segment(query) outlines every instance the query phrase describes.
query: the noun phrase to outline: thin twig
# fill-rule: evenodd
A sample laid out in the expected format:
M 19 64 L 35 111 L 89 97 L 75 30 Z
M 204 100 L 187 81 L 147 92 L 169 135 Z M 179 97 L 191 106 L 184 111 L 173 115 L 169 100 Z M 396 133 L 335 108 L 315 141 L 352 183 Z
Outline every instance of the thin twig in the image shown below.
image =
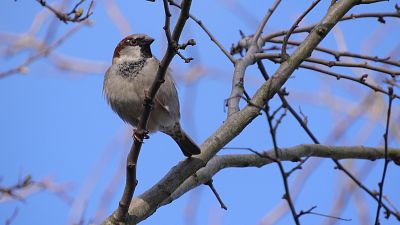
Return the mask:
M 315 136 L 304 121 L 300 116 L 287 101 L 285 97 L 285 95 L 286 91 L 284 89 L 279 92 L 278 91 L 278 96 L 279 96 L 283 104 L 295 118 L 300 125 L 308 135 L 313 141 L 315 144 L 319 144 L 319 142 Z
M 277 127 L 278 128 L 281 123 L 283 119 L 287 114 L 287 110 L 285 107 L 284 110 L 282 114 L 280 116 L 276 121 L 276 122 L 273 128 L 276 134 Z
M 388 0 L 361 0 L 360 3 L 361 4 L 371 4 L 380 2 L 385 1 L 390 1 Z
M 213 184 L 213 180 L 211 179 L 204 184 L 208 186 L 209 186 L 212 191 L 216 197 L 217 199 L 220 204 L 221 208 L 225 209 L 226 211 L 227 209 L 227 208 L 225 204 L 223 202 L 220 196 L 215 188 Z
M 346 62 L 330 61 L 321 59 L 313 58 L 309 57 L 311 58 L 307 58 L 303 61 L 324 65 L 330 67 L 336 66 L 345 67 L 351 67 L 364 68 L 370 70 L 388 74 L 392 76 L 393 77 L 398 76 L 400 75 L 400 71 L 395 71 L 380 67 L 370 65 L 366 62 L 362 62 L 358 63 L 354 62 Z
M 355 19 L 366 18 L 377 18 L 380 23 L 384 18 L 390 17 L 388 18 L 400 18 L 400 14 L 396 12 L 392 13 L 388 12 L 383 12 L 381 13 L 368 13 L 352 14 L 345 16 L 339 19 L 339 21 L 343 21 Z M 265 42 L 271 39 L 282 36 L 286 35 L 288 32 L 288 30 L 281 30 L 283 31 L 279 31 L 263 36 L 262 37 L 263 42 Z M 294 33 L 308 33 L 312 31 L 317 25 L 318 24 L 314 24 L 303 27 L 296 28 L 293 32 Z
M 302 68 L 319 72 L 336 78 L 337 80 L 342 79 L 350 80 L 356 82 L 365 86 L 375 91 L 375 92 L 379 92 L 384 94 L 389 95 L 388 91 L 387 91 L 382 88 L 378 86 L 376 86 L 365 81 L 367 80 L 368 74 L 365 74 L 358 78 L 347 75 L 342 74 L 323 69 L 319 67 L 312 65 L 303 63 L 299 65 L 299 68 Z M 268 59 L 273 62 L 276 63 L 280 63 L 279 54 L 275 53 L 271 54 L 259 53 L 254 55 L 256 56 L 254 57 L 261 59 Z M 400 95 L 394 94 L 393 97 L 399 99 L 400 99 Z
M 332 55 L 335 59 L 336 61 L 340 61 L 341 56 L 342 57 L 347 57 L 363 59 L 386 64 L 395 66 L 400 67 L 400 62 L 393 60 L 392 61 L 390 57 L 383 58 L 376 56 L 372 56 L 360 54 L 349 52 L 336 51 L 332 49 L 321 47 L 316 47 L 315 50 L 317 51 L 326 53 Z M 283 40 L 274 38 L 267 41 L 267 42 L 276 43 L 283 43 Z M 298 46 L 302 43 L 299 41 L 288 41 L 287 44 L 297 46 Z
M 323 66 L 332 67 L 336 66 L 343 67 L 351 67 L 362 68 L 378 72 L 387 74 L 393 77 L 398 76 L 400 75 L 400 71 L 396 71 L 381 67 L 371 65 L 367 62 L 359 62 L 361 63 L 351 62 L 331 61 L 317 58 L 313 58 L 309 57 L 304 59 L 304 61 L 316 64 L 325 65 Z M 271 60 L 282 57 L 280 54 L 274 53 L 258 53 L 254 56 L 256 60 L 264 59 L 268 59 Z M 281 61 L 274 60 L 275 63 L 281 63 Z
M 320 0 L 316 0 L 301 14 L 293 24 L 289 30 L 286 34 L 283 40 L 282 48 L 281 50 L 282 60 L 285 61 L 286 61 L 288 56 L 286 50 L 287 46 L 287 42 L 289 41 L 290 36 L 293 32 L 298 26 L 298 25 L 309 12 L 320 2 Z
M 62 12 L 50 5 L 44 0 L 35 0 L 44 7 L 50 10 L 57 18 L 65 23 L 72 22 L 81 22 L 87 19 L 93 14 L 92 9 L 94 5 L 94 0 L 91 0 L 85 16 L 82 17 L 83 11 L 82 7 L 78 9 L 78 7 L 86 0 L 80 0 L 73 8 L 69 13 Z
M 388 156 L 388 139 L 390 123 L 390 119 L 392 106 L 393 98 L 394 100 L 393 93 L 393 88 L 389 86 L 388 90 L 389 94 L 389 101 L 387 114 L 386 127 L 385 132 L 383 136 L 384 140 L 385 158 L 381 181 L 378 183 L 379 189 L 379 196 L 377 209 L 375 221 L 375 225 L 379 225 L 380 223 L 379 219 L 380 215 L 380 211 L 382 207 L 382 200 L 384 184 L 388 166 L 389 162 L 390 162 Z
M 134 133 L 134 142 L 129 153 L 127 158 L 126 175 L 126 181 L 125 188 L 117 209 L 113 214 L 114 219 L 117 221 L 125 221 L 127 217 L 126 216 L 137 184 L 136 175 L 136 167 L 138 158 L 143 141 L 147 136 L 148 131 L 146 129 L 148 119 L 152 109 L 153 101 L 158 90 L 164 81 L 164 78 L 168 67 L 173 58 L 177 53 L 178 48 L 177 48 L 180 36 L 188 17 L 191 4 L 191 0 L 183 0 L 181 6 L 182 9 L 179 18 L 171 35 L 170 29 L 170 20 L 171 14 L 166 0 L 164 0 L 165 21 L 164 28 L 168 43 L 168 48 L 163 58 L 157 71 L 156 77 L 151 86 L 144 100 L 144 109 L 141 115 L 137 128 Z
M 347 219 L 339 217 L 327 215 L 315 212 L 310 212 L 307 214 L 311 214 L 320 216 L 329 218 L 339 220 L 346 221 L 348 222 L 353 220 L 351 219 Z
M 287 202 L 289 206 L 294 221 L 296 225 L 300 225 L 299 217 L 295 209 L 293 201 L 290 193 L 288 181 L 286 172 L 285 172 L 282 164 L 280 160 L 279 159 L 279 151 L 276 139 L 276 130 L 274 130 L 272 122 L 272 117 L 270 116 L 268 103 L 266 107 L 265 111 L 271 136 L 273 144 L 275 155 L 277 158 L 276 162 L 277 164 L 283 180 L 284 185 L 285 193 L 283 197 Z
M 389 95 L 388 91 L 387 91 L 382 88 L 378 86 L 373 85 L 365 81 L 366 77 L 365 75 L 361 76 L 362 77 L 357 78 L 347 75 L 337 73 L 329 70 L 325 70 L 321 68 L 314 66 L 306 64 L 302 64 L 298 67 L 302 68 L 316 71 L 327 75 L 332 76 L 339 80 L 340 79 L 345 79 L 349 80 L 354 81 L 363 85 L 375 91 L 375 92 L 379 92 L 384 94 Z M 394 98 L 400 99 L 400 96 L 396 94 L 394 94 Z
M 26 175 L 22 180 L 20 180 L 15 184 L 9 187 L 1 187 L 0 185 L 0 200 L 5 197 L 10 197 L 21 201 L 25 200 L 22 197 L 15 193 L 17 192 L 24 189 L 28 188 L 36 183 L 32 181 L 32 177 L 30 175 Z
M 85 25 L 86 25 L 90 24 L 86 20 L 84 23 L 80 23 L 75 26 L 68 31 L 61 37 L 50 45 L 42 48 L 30 56 L 22 63 L 16 67 L 3 72 L 0 72 L 0 79 L 17 73 L 21 73 L 24 74 L 28 72 L 28 66 L 32 63 L 50 54 L 52 50 L 53 50 L 62 44 L 71 36 L 77 31 Z
M 235 64 L 236 60 L 222 45 L 215 37 L 207 28 L 202 22 L 202 21 L 198 19 L 194 16 L 191 14 L 189 14 L 189 17 L 198 24 L 209 37 L 217 46 L 232 63 Z M 173 0 L 169 0 L 169 3 L 173 6 L 180 8 L 181 8 L 179 4 L 178 4 Z
M 17 216 L 19 211 L 18 207 L 16 207 L 11 215 L 11 216 L 8 217 L 5 222 L 5 225 L 9 225 L 12 224 L 12 223 L 15 219 Z

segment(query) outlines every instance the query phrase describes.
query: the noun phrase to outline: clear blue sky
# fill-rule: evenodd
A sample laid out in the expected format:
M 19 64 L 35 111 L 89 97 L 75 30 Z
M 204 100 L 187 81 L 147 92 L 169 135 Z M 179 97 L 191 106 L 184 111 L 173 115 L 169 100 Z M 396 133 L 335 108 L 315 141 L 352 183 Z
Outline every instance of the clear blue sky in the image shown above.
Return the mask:
M 18 206 L 18 215 L 12 224 L 69 224 L 71 219 L 79 218 L 83 208 L 86 222 L 96 217 L 100 208 L 106 210 L 94 222 L 109 215 L 116 207 L 124 185 L 123 168 L 126 154 L 131 144 L 131 128 L 120 120 L 111 110 L 102 96 L 103 73 L 76 73 L 61 71 L 51 65 L 51 57 L 42 59 L 29 65 L 27 74 L 17 74 L 0 80 L 0 185 L 5 186 L 15 183 L 18 177 L 31 174 L 34 180 L 51 179 L 55 184 L 67 186 L 67 194 L 73 201 L 71 206 L 52 192 L 44 191 L 30 195 L 25 201 L 0 202 L 0 223 L 6 220 Z M 204 186 L 194 189 L 172 204 L 163 207 L 142 224 L 166 224 L 185 225 L 216 224 L 258 224 L 267 213 L 279 203 L 284 192 L 281 178 L 276 164 L 259 169 L 227 169 L 214 176 L 214 184 L 229 210 L 223 211 L 209 189 Z M 222 124 L 227 115 L 222 106 L 229 93 L 233 68 L 229 61 L 216 47 L 196 24 L 189 20 L 182 39 L 194 38 L 198 44 L 182 53 L 195 58 L 192 64 L 186 65 L 176 56 L 171 66 L 176 77 L 181 104 L 183 126 L 199 145 Z M 361 100 L 349 91 L 352 83 L 333 79 L 306 71 L 296 71 L 294 78 L 289 80 L 285 86 L 291 93 L 289 99 L 296 109 L 300 108 L 308 117 L 309 125 L 321 141 L 327 140 L 331 130 L 346 112 L 333 110 L 319 97 L 326 89 L 349 107 L 356 106 Z M 239 29 L 246 34 L 252 34 L 271 3 L 263 0 L 241 1 L 240 6 L 231 5 L 234 1 L 223 0 L 215 1 L 193 1 L 192 11 L 227 49 L 239 39 Z M 94 25 L 82 28 L 55 51 L 59 54 L 100 62 L 98 71 L 111 63 L 113 49 L 123 36 L 105 12 L 106 2 L 97 0 L 92 19 Z M 387 56 L 393 48 L 399 44 L 399 20 L 388 19 L 385 25 L 379 24 L 373 19 L 365 19 L 358 22 L 345 22 L 339 24 L 349 50 L 364 53 L 371 46 L 370 54 L 382 56 Z M 135 194 L 142 193 L 156 182 L 183 157 L 175 143 L 166 135 L 158 133 L 145 142 L 139 159 L 138 176 L 139 184 Z M 305 210 L 318 205 L 317 212 L 329 214 L 333 203 L 344 181 L 342 173 L 334 169 L 332 161 L 324 160 L 306 182 L 295 204 L 297 210 Z M 163 56 L 164 43 L 162 0 L 152 3 L 145 1 L 117 1 L 132 28 L 133 33 L 145 33 L 156 38 L 152 51 L 159 59 Z M 11 33 L 20 35 L 28 30 L 36 14 L 42 11 L 42 7 L 35 1 L 1 1 L 0 30 L 1 34 Z M 384 128 L 381 121 L 370 121 L 364 116 L 335 145 L 381 145 Z M 246 128 L 241 135 L 227 145 L 233 147 L 250 147 L 256 150 L 271 149 L 271 143 L 265 119 L 262 115 Z M 284 1 L 265 29 L 265 33 L 287 28 L 312 1 Z M 283 147 L 312 142 L 290 116 L 287 116 L 278 132 L 278 144 Z M 400 205 L 398 167 L 390 164 L 385 190 L 394 204 Z M 364 182 L 375 190 L 381 173 L 382 163 L 352 162 L 357 167 L 368 165 L 373 170 Z M 203 65 L 209 70 L 192 85 L 185 84 L 183 72 L 197 64 Z M 2 55 L 0 61 L 0 72 L 14 67 L 23 61 L 31 51 L 25 51 L 10 58 Z M 247 71 L 246 88 L 252 94 L 262 82 L 262 77 L 253 66 Z M 359 7 L 352 12 L 394 11 L 394 1 Z M 344 218 L 352 218 L 351 222 L 338 222 L 338 224 L 360 224 L 353 196 L 350 203 L 340 216 Z M 326 11 L 328 1 L 323 1 L 315 11 L 305 18 L 304 25 L 316 22 Z M 356 137 L 367 123 L 374 124 L 371 132 L 366 141 L 358 142 Z M 363 197 L 373 220 L 376 204 L 359 190 L 356 195 Z M 320 224 L 325 218 L 309 215 L 302 218 L 303 224 Z M 55 35 L 56 39 L 75 25 L 60 22 Z M 336 39 L 331 33 L 322 45 L 337 49 Z M 43 38 L 50 20 L 47 19 L 37 36 Z M 278 224 L 292 224 L 291 216 L 285 216 Z M 357 87 L 357 94 L 364 95 L 370 90 Z M 397 224 L 394 219 L 387 221 L 383 219 L 381 224 Z M 195 210 L 193 218 L 188 216 L 189 207 Z M 267 68 L 272 72 L 276 65 L 268 64 Z M 0 42 L 0 49 L 2 53 L 6 46 Z M 296 164 L 288 163 L 285 168 L 289 169 Z M 393 142 L 393 147 L 399 147 L 399 142 Z M 230 150 L 223 150 L 220 154 L 228 154 Z M 379 33 L 389 36 L 380 39 Z M 293 35 L 299 41 L 302 36 Z M 112 194 L 104 194 L 109 188 Z M 378 44 L 368 40 L 379 40 Z

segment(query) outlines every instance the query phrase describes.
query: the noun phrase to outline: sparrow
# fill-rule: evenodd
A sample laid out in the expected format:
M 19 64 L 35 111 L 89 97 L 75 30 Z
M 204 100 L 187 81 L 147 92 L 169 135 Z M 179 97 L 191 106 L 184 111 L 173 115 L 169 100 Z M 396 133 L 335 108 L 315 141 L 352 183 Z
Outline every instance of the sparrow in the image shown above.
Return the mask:
M 152 54 L 150 47 L 154 39 L 144 34 L 133 34 L 126 37 L 116 46 L 112 60 L 112 64 L 107 70 L 104 78 L 103 91 L 108 103 L 114 112 L 118 114 L 121 119 L 136 128 L 144 107 L 143 103 L 149 89 L 155 79 L 160 62 Z M 167 71 L 164 82 L 159 89 L 153 102 L 153 106 L 147 124 L 147 128 L 150 133 L 160 131 L 172 137 L 178 145 L 185 156 L 190 157 L 194 155 L 200 154 L 200 149 L 190 137 L 185 133 L 180 124 L 180 109 L 178 96 L 174 81 L 169 71 Z

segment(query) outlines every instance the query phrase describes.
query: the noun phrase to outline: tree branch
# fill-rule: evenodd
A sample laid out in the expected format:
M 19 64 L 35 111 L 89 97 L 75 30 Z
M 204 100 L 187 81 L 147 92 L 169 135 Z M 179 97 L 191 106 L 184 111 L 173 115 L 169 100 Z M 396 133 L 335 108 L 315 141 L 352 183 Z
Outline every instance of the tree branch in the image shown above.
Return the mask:
M 225 55 L 234 65 L 236 60 L 224 47 L 223 47 L 221 43 L 219 43 L 217 39 L 216 39 L 202 22 L 202 21 L 198 19 L 194 16 L 190 14 L 189 13 L 189 17 L 198 24 L 209 37 Z M 174 0 L 168 0 L 171 5 L 176 7 L 181 8 Z
M 261 157 L 256 154 L 236 154 L 216 156 L 211 159 L 204 168 L 201 169 L 179 186 L 161 205 L 161 206 L 169 203 L 177 199 L 185 193 L 194 188 L 203 184 L 220 171 L 227 168 L 257 167 L 258 168 L 274 163 L 274 160 L 268 159 L 270 158 L 275 159 L 275 151 L 272 149 L 261 153 L 260 154 L 265 157 Z M 333 158 L 338 160 L 345 159 L 356 159 L 371 160 L 384 159 L 385 155 L 384 148 L 357 146 L 328 146 L 316 144 L 308 144 L 306 145 L 300 145 L 288 148 L 281 148 L 279 158 L 282 161 L 296 161 L 304 157 Z M 388 149 L 388 159 L 396 162 L 400 166 L 400 149 Z M 395 217 L 400 218 L 400 214 Z
M 286 53 L 287 44 L 289 40 L 290 36 L 293 32 L 298 26 L 298 25 L 307 14 L 320 2 L 320 0 L 316 0 L 301 14 L 293 24 L 289 30 L 284 37 L 282 46 L 281 53 L 283 61 L 286 61 L 287 57 L 287 51 Z
M 377 210 L 376 214 L 375 225 L 379 225 L 380 223 L 379 219 L 380 215 L 380 211 L 383 205 L 382 200 L 384 184 L 385 179 L 389 162 L 388 151 L 388 139 L 390 123 L 390 119 L 392 107 L 392 103 L 394 99 L 393 94 L 393 88 L 389 86 L 389 100 L 387 113 L 386 124 L 385 132 L 383 136 L 384 140 L 384 160 L 385 158 L 381 181 L 378 183 L 379 189 L 379 194 Z
M 257 29 L 254 35 L 250 40 L 250 45 L 246 54 L 244 57 L 236 61 L 235 66 L 232 82 L 231 94 L 227 101 L 228 113 L 228 117 L 239 111 L 239 103 L 240 99 L 243 94 L 244 90 L 243 85 L 245 72 L 248 66 L 254 63 L 254 54 L 258 52 L 262 44 L 259 43 L 259 38 L 260 40 L 261 33 L 269 19 L 278 6 L 282 0 L 276 0 L 272 6 L 272 7 L 268 9 L 266 14 Z
M 35 0 L 44 7 L 48 9 L 60 20 L 65 23 L 72 22 L 81 22 L 87 19 L 93 14 L 92 10 L 94 5 L 94 1 L 92 0 L 91 1 L 87 10 L 87 11 L 86 15 L 82 17 L 83 12 L 83 8 L 77 8 L 86 0 L 80 0 L 73 8 L 70 12 L 66 13 L 67 12 L 62 12 L 50 5 L 44 0 Z
M 372 56 L 354 53 L 350 52 L 336 51 L 332 49 L 322 47 L 318 47 L 314 50 L 321 52 L 331 55 L 335 58 L 336 61 L 340 61 L 341 57 L 346 57 L 362 59 L 368 60 L 381 63 L 395 66 L 400 67 L 400 62 L 393 60 L 389 57 L 384 58 L 376 56 Z M 267 42 L 274 43 L 283 43 L 283 40 L 277 39 L 274 38 L 267 41 Z M 301 44 L 301 42 L 299 41 L 288 41 L 287 44 L 297 46 Z

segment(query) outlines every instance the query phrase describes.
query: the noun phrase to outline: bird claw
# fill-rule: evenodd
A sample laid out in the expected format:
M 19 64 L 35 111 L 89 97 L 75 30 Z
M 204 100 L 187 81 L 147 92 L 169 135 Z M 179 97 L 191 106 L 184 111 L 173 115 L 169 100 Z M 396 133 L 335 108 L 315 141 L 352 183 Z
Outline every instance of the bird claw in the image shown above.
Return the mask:
M 133 136 L 132 136 L 134 140 L 139 142 L 142 143 L 143 143 L 144 138 L 145 139 L 149 139 L 149 134 L 148 136 L 149 131 L 148 130 L 142 131 L 140 131 L 136 129 L 134 129 L 133 132 Z

